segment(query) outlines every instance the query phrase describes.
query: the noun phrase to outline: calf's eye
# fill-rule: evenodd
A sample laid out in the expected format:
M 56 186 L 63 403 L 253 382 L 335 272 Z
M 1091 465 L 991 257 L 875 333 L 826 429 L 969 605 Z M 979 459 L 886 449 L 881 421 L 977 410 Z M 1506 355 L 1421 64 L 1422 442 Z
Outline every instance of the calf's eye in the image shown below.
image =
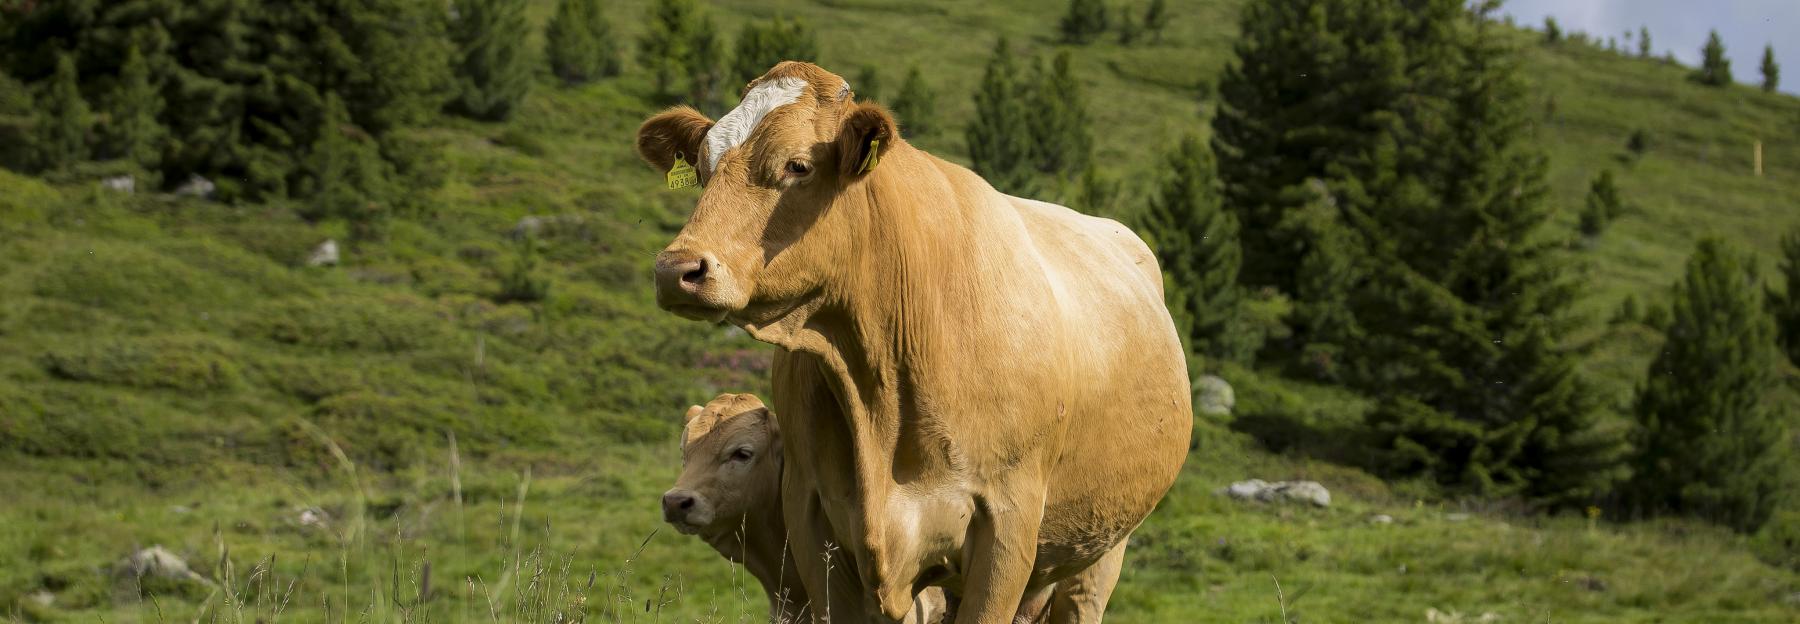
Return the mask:
M 805 162 L 798 160 L 790 160 L 785 167 L 785 171 L 788 175 L 796 177 L 802 177 L 811 173 L 812 169 L 811 165 Z
M 731 458 L 736 461 L 748 461 L 754 457 L 754 452 L 749 449 L 737 449 L 732 453 Z

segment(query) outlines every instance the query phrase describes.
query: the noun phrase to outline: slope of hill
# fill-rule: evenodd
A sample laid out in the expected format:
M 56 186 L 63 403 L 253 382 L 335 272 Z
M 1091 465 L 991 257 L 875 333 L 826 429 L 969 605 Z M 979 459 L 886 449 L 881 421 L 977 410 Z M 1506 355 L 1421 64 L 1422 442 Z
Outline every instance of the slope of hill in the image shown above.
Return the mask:
M 670 191 L 630 153 L 630 133 L 655 109 L 643 71 L 630 68 L 622 79 L 565 89 L 544 76 L 512 122 L 486 125 L 447 117 L 429 133 L 442 143 L 449 179 L 424 212 L 395 218 L 379 240 L 352 242 L 342 222 L 305 223 L 285 202 L 230 207 L 189 198 L 105 191 L 91 181 L 53 184 L 0 171 L 0 493 L 0 612 L 28 620 L 300 619 L 547 619 L 564 612 L 611 621 L 754 621 L 763 609 L 754 583 L 698 542 L 660 530 L 655 499 L 676 473 L 675 420 L 683 408 L 722 391 L 764 391 L 769 348 L 732 330 L 679 321 L 650 302 L 649 259 L 679 229 L 695 193 Z M 1755 539 L 1679 522 L 1620 525 L 1575 518 L 1537 518 L 1438 501 L 1425 485 L 1385 482 L 1305 455 L 1361 411 L 1359 399 L 1337 391 L 1230 368 L 1220 372 L 1239 387 L 1238 423 L 1275 423 L 1285 454 L 1205 417 L 1185 477 L 1137 538 L 1112 611 L 1116 622 L 1424 619 L 1428 609 L 1516 621 L 1791 621 L 1800 616 L 1796 555 Z M 1642 326 L 1603 327 L 1600 321 L 1628 294 L 1659 299 L 1698 235 L 1715 231 L 1769 259 L 1779 234 L 1800 225 L 1800 100 L 1741 88 L 1712 89 L 1686 82 L 1681 69 L 1570 45 L 1548 49 L 1519 34 L 1527 74 L 1540 88 L 1555 197 L 1571 229 L 1589 178 L 1611 167 L 1633 212 L 1575 252 L 1590 260 L 1588 367 L 1622 401 L 1661 338 Z M 915 62 L 938 92 L 939 132 L 913 141 L 959 162 L 974 86 L 997 33 L 1039 55 L 1053 49 L 1057 12 L 1039 2 L 725 1 L 712 9 L 729 36 L 745 18 L 800 15 L 818 30 L 824 65 L 846 75 L 874 64 L 890 92 Z M 1184 133 L 1205 134 L 1210 81 L 1230 57 L 1236 2 L 1178 2 L 1162 44 L 1094 43 L 1075 55 L 1098 139 L 1096 162 L 1125 185 L 1111 213 L 1128 217 L 1157 183 L 1162 152 Z M 1320 479 L 1339 502 L 1325 510 L 1241 505 L 1211 493 L 1226 482 L 1251 477 Z M 118 573 L 122 556 L 161 543 L 212 582 L 135 581 Z M 541 302 L 504 297 L 507 279 L 522 272 L 551 284 Z M 635 37 L 650 2 L 610 2 L 612 24 Z M 328 237 L 344 244 L 341 267 L 307 267 L 304 258 Z M 1652 140 L 1643 158 L 1624 158 L 1626 136 L 1642 128 Z M 1763 142 L 1766 173 L 1751 175 L 1750 143 Z M 555 3 L 533 0 L 533 18 L 541 25 Z

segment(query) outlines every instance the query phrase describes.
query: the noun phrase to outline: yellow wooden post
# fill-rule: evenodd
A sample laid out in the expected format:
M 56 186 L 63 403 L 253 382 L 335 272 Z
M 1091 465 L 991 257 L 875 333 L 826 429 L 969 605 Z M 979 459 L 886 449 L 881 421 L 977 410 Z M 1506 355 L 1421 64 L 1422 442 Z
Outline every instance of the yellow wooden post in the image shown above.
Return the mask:
M 1754 142 L 1754 172 L 1757 177 L 1763 176 L 1763 156 L 1762 143 L 1758 140 Z

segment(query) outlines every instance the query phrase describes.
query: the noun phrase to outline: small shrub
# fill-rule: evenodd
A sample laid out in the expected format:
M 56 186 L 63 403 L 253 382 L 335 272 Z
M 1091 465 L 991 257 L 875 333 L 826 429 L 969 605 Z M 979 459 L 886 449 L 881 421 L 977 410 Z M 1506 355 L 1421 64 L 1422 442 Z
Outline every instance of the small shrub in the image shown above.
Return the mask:
M 52 375 L 67 380 L 120 385 L 143 388 L 160 388 L 191 391 L 213 391 L 231 388 L 238 384 L 240 376 L 236 363 L 241 354 L 233 346 L 208 336 L 197 335 L 118 339 L 111 342 L 89 344 L 50 351 L 40 358 L 42 366 Z
M 511 265 L 501 276 L 500 290 L 495 296 L 496 301 L 502 303 L 516 302 L 525 303 L 541 302 L 549 296 L 551 285 L 549 280 L 539 274 L 539 245 L 535 238 L 527 236 L 520 239 L 515 257 Z

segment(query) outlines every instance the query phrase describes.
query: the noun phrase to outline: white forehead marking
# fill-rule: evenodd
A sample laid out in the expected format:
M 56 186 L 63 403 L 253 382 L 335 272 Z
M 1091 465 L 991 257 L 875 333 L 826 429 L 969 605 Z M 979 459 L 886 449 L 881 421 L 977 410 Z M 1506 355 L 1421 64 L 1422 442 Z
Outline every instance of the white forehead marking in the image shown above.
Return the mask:
M 747 93 L 738 106 L 715 123 L 706 136 L 706 166 L 709 170 L 715 167 L 726 151 L 745 142 L 761 120 L 771 111 L 781 106 L 798 101 L 807 84 L 804 79 L 789 76 L 763 82 Z

